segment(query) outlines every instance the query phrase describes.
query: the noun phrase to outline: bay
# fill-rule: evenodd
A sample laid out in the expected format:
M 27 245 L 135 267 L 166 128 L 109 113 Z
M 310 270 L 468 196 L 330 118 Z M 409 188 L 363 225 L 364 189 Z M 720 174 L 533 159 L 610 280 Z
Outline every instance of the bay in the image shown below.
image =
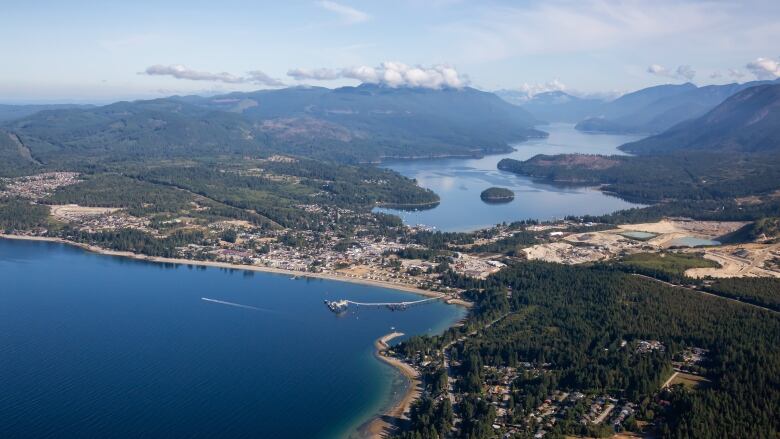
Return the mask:
M 295 437 L 318 438 L 344 437 L 387 405 L 399 390 L 391 384 L 399 379 L 396 371 L 374 357 L 373 341 L 394 329 L 409 334 L 439 333 L 463 316 L 464 310 L 440 302 L 396 312 L 383 309 L 352 310 L 342 317 L 329 312 L 322 300 L 343 298 L 365 302 L 410 300 L 418 297 L 410 293 L 358 284 L 244 271 L 162 264 L 98 255 L 58 243 L 0 240 L 0 437 Z
M 535 139 L 514 145 L 515 151 L 507 154 L 491 155 L 476 159 L 440 159 L 386 162 L 382 165 L 417 181 L 423 187 L 431 189 L 440 196 L 441 202 L 435 208 L 423 210 L 375 209 L 379 211 L 399 215 L 407 225 L 423 225 L 444 231 L 469 231 L 492 226 L 499 223 L 529 219 L 544 220 L 560 219 L 568 215 L 600 215 L 623 209 L 641 206 L 603 193 L 594 188 L 552 185 L 536 182 L 531 179 L 497 169 L 497 163 L 504 158 L 526 160 L 538 154 L 553 154 L 586 153 L 608 155 L 624 155 L 617 147 L 640 138 L 632 135 L 594 134 L 577 131 L 572 124 L 555 123 L 539 128 L 549 133 L 549 138 Z M 510 188 L 515 194 L 514 201 L 502 204 L 490 204 L 481 200 L 480 193 L 491 186 Z

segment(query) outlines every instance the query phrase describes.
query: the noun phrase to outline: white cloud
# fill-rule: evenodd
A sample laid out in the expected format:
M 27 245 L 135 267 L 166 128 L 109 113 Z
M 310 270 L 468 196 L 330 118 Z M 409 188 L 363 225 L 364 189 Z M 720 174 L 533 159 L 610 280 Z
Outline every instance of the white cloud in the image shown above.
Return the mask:
M 370 19 L 370 16 L 366 13 L 345 5 L 329 0 L 321 0 L 316 2 L 320 7 L 331 12 L 333 12 L 340 16 L 345 24 L 355 24 L 364 22 Z
M 729 69 L 724 72 L 720 71 L 715 71 L 710 74 L 708 78 L 715 79 L 721 79 L 725 77 L 737 80 L 738 81 L 745 77 L 747 74 L 741 70 L 735 69 Z
M 422 66 L 411 66 L 397 62 L 384 62 L 377 67 L 363 66 L 358 66 L 339 69 L 292 69 L 286 74 L 298 81 L 315 80 L 355 79 L 363 83 L 380 84 L 392 87 L 416 87 L 436 89 L 443 88 L 462 88 L 470 82 L 467 77 L 459 73 L 455 68 L 445 65 L 436 65 L 428 67 Z
M 276 79 L 272 78 L 263 72 L 258 70 L 248 72 L 246 76 L 237 76 L 226 72 L 214 73 L 194 70 L 182 65 L 154 65 L 147 68 L 142 74 L 157 76 L 170 76 L 179 79 L 183 79 L 197 81 L 206 81 L 219 82 L 231 84 L 256 84 L 270 86 L 283 86 L 284 83 Z
M 754 61 L 749 63 L 745 66 L 757 79 L 764 80 L 772 80 L 780 77 L 780 59 L 775 59 L 759 57 Z
M 334 80 L 340 78 L 340 72 L 332 69 L 323 68 L 311 70 L 307 69 L 296 68 L 288 71 L 287 75 L 297 80 Z
M 696 71 L 689 65 L 683 65 L 679 66 L 673 71 L 668 69 L 663 66 L 657 64 L 653 64 L 647 67 L 647 72 L 654 75 L 668 78 L 685 80 L 690 81 L 695 77 Z
M 518 89 L 519 92 L 524 93 L 527 97 L 527 99 L 533 98 L 537 94 L 555 91 L 565 91 L 567 88 L 567 86 L 555 78 L 554 80 L 543 83 L 523 83 Z

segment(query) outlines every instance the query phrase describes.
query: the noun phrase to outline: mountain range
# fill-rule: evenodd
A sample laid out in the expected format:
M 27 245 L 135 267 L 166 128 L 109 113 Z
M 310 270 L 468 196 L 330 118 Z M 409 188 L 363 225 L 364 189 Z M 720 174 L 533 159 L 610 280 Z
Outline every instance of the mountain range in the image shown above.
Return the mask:
M 510 150 L 509 142 L 546 135 L 532 127 L 538 122 L 525 110 L 507 103 L 494 95 L 471 88 L 453 89 L 392 88 L 373 85 L 337 88 L 302 87 L 232 94 L 210 97 L 189 96 L 117 103 L 96 107 L 47 110 L 0 124 L 4 156 L 24 149 L 32 159 L 43 163 L 84 161 L 89 163 L 130 159 L 145 160 L 150 158 L 195 157 L 235 154 L 262 154 L 283 153 L 346 162 L 373 162 L 388 158 L 455 156 L 471 156 Z
M 626 144 L 620 147 L 624 151 L 645 155 L 697 151 L 706 152 L 775 153 L 780 152 L 780 84 L 766 84 L 747 88 L 733 95 L 701 117 L 680 123 L 662 133 L 639 141 Z
M 594 114 L 604 105 L 605 101 L 601 99 L 577 97 L 562 91 L 553 91 L 536 94 L 529 99 L 525 94 L 510 90 L 498 90 L 495 94 L 505 100 L 521 107 L 540 120 L 551 122 L 559 122 L 576 123 Z
M 520 106 L 538 119 L 550 122 L 562 122 L 577 123 L 576 128 L 582 131 L 612 133 L 657 134 L 681 122 L 702 116 L 732 95 L 748 88 L 763 84 L 780 83 L 780 81 L 756 81 L 739 84 L 712 85 L 699 87 L 691 83 L 658 85 L 632 92 L 610 101 L 582 98 L 560 91 L 541 93 L 525 100 L 518 100 L 516 96 L 504 90 L 496 93 L 509 102 Z

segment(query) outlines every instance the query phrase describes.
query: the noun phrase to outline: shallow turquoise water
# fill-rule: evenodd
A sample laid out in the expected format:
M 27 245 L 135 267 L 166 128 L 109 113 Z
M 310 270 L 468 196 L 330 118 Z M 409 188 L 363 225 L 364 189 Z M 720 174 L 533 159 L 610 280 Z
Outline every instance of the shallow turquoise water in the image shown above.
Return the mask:
M 692 237 L 683 237 L 672 240 L 669 244 L 669 246 L 690 247 L 709 246 L 713 246 L 720 245 L 719 241 L 707 239 Z
M 58 244 L 0 240 L 0 437 L 284 437 L 315 438 L 340 437 L 378 411 L 388 400 L 395 371 L 373 357 L 373 341 L 395 328 L 408 334 L 440 331 L 463 315 L 462 309 L 439 303 L 393 312 L 384 309 L 353 311 L 340 318 L 327 310 L 322 300 L 342 298 L 365 301 L 409 300 L 414 295 L 393 290 L 332 281 L 305 279 L 292 280 L 287 276 L 231 270 L 164 265 L 98 255 Z M 203 301 L 205 297 L 258 308 L 250 309 Z
M 648 232 L 636 231 L 626 231 L 619 234 L 629 238 L 633 238 L 639 240 L 645 240 L 653 238 L 657 236 L 657 234 Z
M 487 156 L 480 159 L 442 159 L 389 162 L 383 165 L 417 181 L 421 186 L 432 189 L 441 197 L 441 203 L 432 209 L 409 212 L 395 209 L 376 209 L 398 215 L 409 225 L 422 224 L 446 231 L 466 231 L 493 226 L 498 223 L 529 219 L 549 220 L 562 218 L 568 215 L 598 215 L 638 206 L 615 197 L 607 195 L 593 188 L 556 186 L 534 182 L 530 179 L 497 169 L 497 163 L 504 158 L 525 160 L 539 154 L 590 153 L 607 155 L 624 154 L 616 147 L 631 141 L 638 140 L 638 136 L 581 133 L 568 124 L 553 124 L 539 128 L 550 134 L 548 138 L 532 140 L 515 145 L 516 151 L 508 154 Z M 515 194 L 514 201 L 502 204 L 490 204 L 481 200 L 480 193 L 491 186 L 510 188 Z

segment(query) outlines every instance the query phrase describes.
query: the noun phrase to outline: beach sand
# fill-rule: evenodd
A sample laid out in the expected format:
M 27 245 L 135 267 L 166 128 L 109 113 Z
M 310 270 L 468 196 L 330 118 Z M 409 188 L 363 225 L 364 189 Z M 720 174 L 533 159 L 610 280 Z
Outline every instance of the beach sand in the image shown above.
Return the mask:
M 95 246 L 69 241 L 61 238 L 0 234 L 0 238 L 6 239 L 53 242 L 74 246 L 92 252 L 105 255 L 115 256 L 160 263 L 211 267 L 273 273 L 299 277 L 303 277 L 323 279 L 367 285 L 409 292 L 428 297 L 447 297 L 442 293 L 418 288 L 406 284 L 375 280 L 353 278 L 331 273 L 316 273 L 288 270 L 256 265 L 249 265 L 175 258 L 155 257 L 136 253 L 110 250 Z M 446 303 L 467 307 L 473 306 L 470 302 L 459 299 L 447 299 Z
M 376 439 L 389 437 L 398 430 L 401 423 L 409 418 L 407 416 L 413 402 L 421 395 L 421 385 L 418 372 L 409 365 L 396 358 L 385 355 L 391 340 L 405 334 L 398 332 L 393 332 L 382 337 L 375 342 L 376 356 L 382 361 L 397 369 L 408 381 L 404 395 L 388 410 L 359 427 L 357 431 L 357 437 L 362 438 Z

